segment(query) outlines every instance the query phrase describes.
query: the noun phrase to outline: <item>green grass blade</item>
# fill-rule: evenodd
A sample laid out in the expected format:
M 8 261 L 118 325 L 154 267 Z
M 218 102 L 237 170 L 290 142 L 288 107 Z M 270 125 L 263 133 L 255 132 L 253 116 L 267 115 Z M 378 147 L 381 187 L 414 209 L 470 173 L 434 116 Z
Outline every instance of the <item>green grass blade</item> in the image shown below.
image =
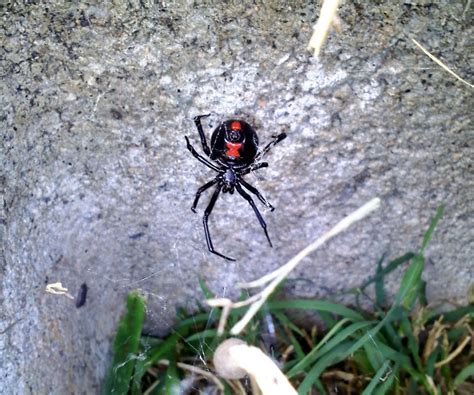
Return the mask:
M 385 304 L 384 280 L 384 276 L 382 264 L 383 262 L 383 256 L 377 263 L 377 267 L 375 279 L 375 297 L 376 297 L 375 301 L 376 305 L 382 308 Z
M 218 336 L 217 335 L 217 329 L 207 329 L 200 332 L 194 333 L 188 337 L 183 341 L 186 343 L 190 343 L 194 341 L 202 342 L 204 339 L 208 339 L 209 338 L 213 339 Z
M 163 339 L 158 338 L 151 336 L 146 335 L 142 335 L 140 339 L 140 348 L 143 349 L 147 349 L 153 346 L 156 346 L 162 343 L 163 341 Z
M 426 282 L 422 279 L 420 282 L 420 286 L 418 292 L 418 300 L 420 304 L 420 305 L 425 307 L 428 305 L 428 301 L 426 293 Z
M 396 269 L 400 266 L 409 261 L 415 256 L 415 253 L 411 252 L 409 252 L 393 260 L 382 270 L 382 274 L 385 276 L 387 275 Z
M 268 303 L 269 310 L 290 309 L 299 309 L 308 310 L 325 311 L 330 312 L 339 316 L 348 318 L 354 321 L 360 321 L 365 320 L 363 316 L 355 311 L 340 304 L 335 303 L 327 301 L 310 300 L 300 299 L 301 300 L 279 301 L 273 301 Z
M 462 337 L 463 337 L 467 334 L 467 330 L 466 327 L 455 327 L 452 329 L 448 330 L 448 332 L 447 333 L 449 342 L 452 343 L 460 341 Z
M 459 320 L 464 316 L 468 316 L 472 319 L 474 319 L 474 304 L 469 305 L 461 307 L 455 310 L 443 313 L 444 319 L 444 321 L 451 322 L 455 322 Z M 439 318 L 439 314 L 430 319 L 430 321 L 433 321 Z
M 152 366 L 155 363 L 161 359 L 165 358 L 170 358 L 178 342 L 182 337 L 179 333 L 174 333 L 166 338 L 164 342 L 158 346 L 153 348 L 148 351 L 145 359 L 144 360 L 145 370 Z
M 380 352 L 376 345 L 377 343 L 368 341 L 364 344 L 363 348 L 366 353 L 369 362 L 373 372 L 374 372 L 378 371 L 383 364 L 384 362 Z
M 413 379 L 409 381 L 409 382 L 407 390 L 407 395 L 415 395 L 419 394 L 418 382 L 414 379 Z M 421 381 L 421 380 L 422 379 L 418 380 Z
M 291 331 L 289 334 L 289 339 L 294 349 L 295 354 L 297 359 L 301 360 L 305 355 L 302 348 L 300 344 Z
M 378 385 L 386 373 L 389 368 L 390 370 L 390 361 L 385 361 L 367 386 L 362 393 L 362 395 L 372 395 L 375 389 Z
M 215 320 L 210 315 L 210 313 L 200 313 L 187 318 L 186 318 L 180 321 L 175 327 L 176 330 L 182 332 L 180 331 L 185 331 L 194 327 L 198 327 L 200 323 L 201 324 L 203 323 L 212 324 Z
M 343 329 L 325 344 L 321 347 L 320 352 L 320 356 L 330 352 L 336 346 L 340 343 L 348 338 L 353 336 L 358 337 L 357 332 L 375 324 L 375 321 L 363 321 L 354 323 Z
M 375 341 L 376 336 L 381 329 L 384 325 L 392 320 L 394 315 L 396 315 L 398 310 L 396 306 L 393 306 L 388 312 L 386 316 L 373 328 L 367 331 L 367 333 L 358 340 L 354 342 L 351 346 L 342 356 L 343 359 L 356 352 L 360 348 L 368 341 Z
M 429 227 L 424 236 L 420 253 L 421 254 L 423 253 L 430 240 L 432 236 L 432 234 L 439 221 L 443 215 L 444 211 L 444 205 L 440 205 L 442 206 L 438 207 L 437 211 L 429 226 Z
M 382 382 L 382 384 L 375 390 L 374 395 L 383 395 L 387 394 L 389 390 L 392 386 L 393 384 L 399 369 L 399 365 L 395 364 L 394 368 L 389 372 L 388 373 L 388 378 L 386 374 L 386 376 L 381 378 Z
M 441 353 L 441 348 L 439 344 L 431 353 L 426 362 L 424 370 L 428 375 L 433 376 L 435 371 L 435 363 L 440 359 Z
M 120 321 L 113 347 L 114 354 L 111 369 L 106 380 L 104 388 L 104 393 L 124 394 L 128 393 L 132 376 L 137 358 L 139 343 L 145 315 L 145 298 L 137 291 L 133 291 L 128 294 L 125 314 Z
M 383 332 L 385 337 L 388 341 L 390 346 L 402 351 L 404 350 L 404 347 L 402 341 L 399 336 L 392 323 L 388 323 L 383 327 L 382 332 Z
M 408 348 L 412 355 L 413 360 L 414 360 L 419 371 L 423 371 L 422 363 L 419 354 L 419 346 L 418 339 L 415 338 L 408 315 L 404 315 L 401 320 L 401 329 L 407 337 L 408 341 Z
M 422 255 L 416 254 L 413 259 L 412 262 L 405 273 L 402 279 L 398 293 L 395 297 L 395 301 L 394 305 L 402 305 L 409 310 L 416 299 L 417 292 L 421 283 L 421 275 L 423 271 L 424 267 L 424 259 Z
M 400 266 L 413 258 L 415 254 L 412 252 L 408 252 L 402 256 L 395 259 L 385 266 L 377 276 L 377 274 L 371 278 L 366 281 L 366 282 L 359 288 L 364 289 L 372 283 L 378 280 L 378 276 L 386 276 Z
M 215 350 L 222 339 L 217 336 L 217 330 L 208 330 L 210 331 L 214 331 L 214 335 L 211 334 L 211 332 L 206 332 L 203 336 L 196 338 L 189 342 L 186 340 L 181 340 L 179 348 L 182 353 L 190 354 L 199 354 L 200 358 L 204 359 L 211 358 Z
M 304 337 L 304 335 L 302 331 L 292 322 L 290 320 L 283 312 L 279 311 L 275 311 L 271 313 L 280 323 L 283 326 L 288 328 L 299 336 Z
M 313 386 L 319 378 L 320 374 L 328 367 L 344 359 L 348 351 L 354 346 L 354 341 L 347 341 L 338 345 L 332 352 L 325 355 L 313 366 L 303 380 L 298 388 L 298 395 L 307 395 Z
M 150 395 L 162 395 L 165 391 L 165 378 L 166 372 L 159 372 L 157 377 L 156 377 L 154 382 L 146 389 L 146 392 Z M 139 393 L 138 391 L 138 394 L 142 394 L 141 389 Z
M 338 319 L 332 313 L 325 311 L 319 310 L 318 313 L 323 323 L 326 328 L 331 328 L 335 326 L 338 322 Z
M 316 379 L 314 384 L 319 392 L 318 395 L 327 395 L 327 393 L 323 385 L 319 379 Z
M 171 358 L 176 348 L 178 342 L 186 333 L 181 334 L 176 332 L 166 338 L 160 345 L 154 346 L 149 349 L 145 351 L 143 357 L 139 359 L 136 363 L 134 375 L 133 379 L 134 387 L 139 386 L 141 382 L 143 376 L 148 369 L 155 363 L 161 359 L 166 358 Z
M 307 366 L 311 363 L 310 361 L 313 357 L 318 351 L 321 347 L 327 343 L 331 337 L 335 335 L 346 323 L 350 321 L 348 318 L 344 318 L 344 319 L 338 322 L 323 338 L 307 355 L 306 357 L 295 365 L 288 371 L 287 375 L 292 375 L 296 374 L 296 371 L 300 371 L 304 370 L 306 366 Z M 304 361 L 308 361 L 307 363 Z
M 323 356 L 327 353 L 332 353 L 331 350 L 335 348 L 349 337 L 355 334 L 356 332 L 374 324 L 374 321 L 363 321 L 354 323 L 347 327 L 337 332 L 332 330 L 312 350 L 296 365 L 287 373 L 287 377 L 292 377 L 299 373 L 303 372 L 306 368 L 319 358 Z M 329 335 L 330 335 L 335 334 L 329 341 Z
M 454 386 L 458 386 L 464 382 L 468 377 L 473 376 L 474 376 L 474 362 L 469 365 L 460 371 L 461 372 L 455 377 L 454 382 Z
M 205 282 L 203 278 L 199 277 L 199 283 L 201 290 L 203 293 L 206 299 L 211 299 L 215 297 L 214 293 L 212 293 Z
M 305 355 L 299 342 L 294 335 L 293 332 L 297 333 L 299 336 L 303 337 L 302 331 L 295 325 L 281 312 L 273 312 L 273 316 L 275 317 L 282 327 L 286 327 L 288 329 L 288 333 L 282 329 L 279 330 L 282 332 L 281 336 L 289 337 L 288 338 L 294 349 L 297 359 L 302 359 Z
M 351 357 L 352 360 L 355 364 L 357 371 L 364 375 L 368 376 L 373 374 L 374 372 L 372 367 L 369 361 L 366 353 L 365 350 L 360 349 L 355 352 Z
M 376 341 L 374 344 L 382 360 L 386 360 L 387 359 L 393 361 L 407 370 L 413 370 L 410 357 L 402 352 L 397 351 L 386 344 L 380 341 Z
M 169 365 L 166 372 L 165 381 L 165 391 L 163 395 L 181 395 L 180 386 L 180 381 L 177 369 L 176 362 L 174 357 L 169 360 Z
M 232 389 L 229 385 L 227 381 L 224 381 L 224 395 L 233 395 Z

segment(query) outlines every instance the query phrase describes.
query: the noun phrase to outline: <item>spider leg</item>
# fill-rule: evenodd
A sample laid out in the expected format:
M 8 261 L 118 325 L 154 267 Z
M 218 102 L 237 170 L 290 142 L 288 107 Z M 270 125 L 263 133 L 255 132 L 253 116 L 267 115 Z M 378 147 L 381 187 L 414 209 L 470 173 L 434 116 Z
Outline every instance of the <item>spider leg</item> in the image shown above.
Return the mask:
M 248 190 L 255 195 L 256 195 L 259 200 L 272 211 L 274 211 L 274 207 L 269 203 L 255 187 L 251 185 L 241 178 L 239 179 L 240 183 Z
M 274 139 L 269 143 L 256 155 L 255 160 L 257 160 L 263 156 L 275 145 L 286 138 L 287 137 L 286 133 L 282 133 L 274 137 Z
M 194 118 L 194 122 L 198 130 L 198 131 L 203 149 L 207 156 L 209 156 L 211 151 L 207 143 L 206 139 L 201 122 L 201 118 L 204 118 L 210 116 L 210 114 L 207 114 L 203 115 L 199 115 L 195 117 Z
M 205 184 L 198 189 L 195 195 L 195 197 L 191 210 L 196 213 L 196 210 L 195 210 L 199 200 L 201 193 L 208 189 L 215 184 L 218 180 L 216 177 L 215 179 Z
M 268 167 L 268 163 L 266 162 L 261 162 L 252 167 L 250 167 L 246 169 L 239 173 L 239 174 L 244 175 L 248 174 L 253 171 L 255 171 L 261 168 L 265 168 Z
M 239 194 L 250 204 L 254 211 L 260 224 L 264 231 L 270 246 L 272 247 L 272 244 L 267 231 L 267 227 L 265 222 L 254 202 L 250 195 L 245 192 L 238 182 L 235 186 L 235 187 Z
M 220 170 L 219 168 L 197 152 L 192 145 L 191 145 L 187 136 L 185 136 L 185 137 L 187 144 L 187 148 L 196 159 L 213 170 L 219 172 Z
M 231 261 L 235 261 L 235 259 L 224 255 L 214 250 L 214 249 L 209 231 L 208 224 L 208 218 L 211 213 L 221 190 L 222 186 L 218 185 L 210 200 L 209 204 L 206 209 L 203 218 L 203 222 L 206 240 L 209 251 L 227 260 Z

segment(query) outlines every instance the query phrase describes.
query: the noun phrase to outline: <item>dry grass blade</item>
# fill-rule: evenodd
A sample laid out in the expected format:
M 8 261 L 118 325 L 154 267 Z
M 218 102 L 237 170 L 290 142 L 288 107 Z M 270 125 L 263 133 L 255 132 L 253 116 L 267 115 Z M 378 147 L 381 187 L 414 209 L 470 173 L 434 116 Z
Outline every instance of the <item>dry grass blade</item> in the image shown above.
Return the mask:
M 462 78 L 453 71 L 446 65 L 427 50 L 417 41 L 415 39 L 411 39 L 427 56 L 444 69 L 456 78 L 468 86 L 472 88 L 474 87 L 474 85 L 468 82 Z
M 248 304 L 251 299 L 252 303 L 242 319 L 234 325 L 230 332 L 233 336 L 240 333 L 260 309 L 277 287 L 298 264 L 307 256 L 320 247 L 330 239 L 349 228 L 352 225 L 365 217 L 375 210 L 379 208 L 381 201 L 379 198 L 374 198 L 364 205 L 352 213 L 347 216 L 331 229 L 301 251 L 283 266 L 271 273 L 251 283 L 239 285 L 244 288 L 268 285 L 261 291 L 247 300 L 235 303 L 233 303 L 228 299 L 208 299 L 207 304 L 213 307 L 230 307 L 234 308 Z
M 446 326 L 442 324 L 443 316 L 442 316 L 434 323 L 433 327 L 429 333 L 425 346 L 423 353 L 423 361 L 427 361 L 429 357 L 438 344 L 438 339 L 442 334 L 446 327 Z
M 313 49 L 315 58 L 319 55 L 321 48 L 325 41 L 332 23 L 333 24 L 337 17 L 336 15 L 339 3 L 339 0 L 325 0 L 322 5 L 320 15 L 317 22 L 313 28 L 313 33 L 308 46 L 308 49 Z
M 461 353 L 465 346 L 470 342 L 471 338 L 470 336 L 466 336 L 462 342 L 459 345 L 448 357 L 443 360 L 438 362 L 435 364 L 435 368 L 438 368 L 448 363 Z
M 294 348 L 293 345 L 289 345 L 282 353 L 281 355 L 281 359 L 282 363 L 285 363 L 288 359 L 289 356 L 294 352 Z
M 233 392 L 232 393 L 236 395 L 247 395 L 246 391 L 242 383 L 238 380 L 226 380 L 227 383 L 231 388 Z
M 374 198 L 354 212 L 347 216 L 337 224 L 329 231 L 316 240 L 301 251 L 287 263 L 274 271 L 254 281 L 246 283 L 238 284 L 239 287 L 248 289 L 262 286 L 283 275 L 291 271 L 298 265 L 301 260 L 313 252 L 330 239 L 348 228 L 353 224 L 362 219 L 373 211 L 379 208 L 381 202 L 379 198 Z M 252 297 L 255 298 L 256 294 Z
M 427 374 L 426 373 L 425 377 L 430 389 L 431 389 L 430 393 L 434 394 L 438 394 L 438 392 L 436 386 L 432 377 Z
M 195 366 L 179 362 L 178 361 L 175 365 L 181 369 L 191 372 L 206 378 L 212 381 L 219 389 L 219 390 L 224 391 L 224 386 L 219 379 L 213 374 L 208 371 L 207 371 Z M 166 366 L 168 366 L 170 362 L 167 360 L 163 359 L 158 361 L 158 364 Z
M 349 382 L 362 379 L 366 381 L 369 381 L 370 379 L 357 375 L 339 370 L 334 370 L 336 371 L 330 371 L 324 372 L 321 376 L 322 378 L 327 379 L 332 379 L 336 378 L 344 381 Z

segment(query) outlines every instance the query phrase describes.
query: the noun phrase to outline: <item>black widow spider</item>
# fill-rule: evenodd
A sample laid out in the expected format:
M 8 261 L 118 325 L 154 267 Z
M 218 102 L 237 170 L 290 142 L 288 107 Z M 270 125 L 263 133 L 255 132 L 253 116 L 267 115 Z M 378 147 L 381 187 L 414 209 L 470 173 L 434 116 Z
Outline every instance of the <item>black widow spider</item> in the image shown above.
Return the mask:
M 211 114 L 195 116 L 194 121 L 198 130 L 203 150 L 212 162 L 198 153 L 190 143 L 186 135 L 187 148 L 195 158 L 218 174 L 215 178 L 202 186 L 197 190 L 191 210 L 195 212 L 201 193 L 217 184 L 216 188 L 204 213 L 203 222 L 207 245 L 210 252 L 230 261 L 236 260 L 215 251 L 208 228 L 208 219 L 218 198 L 220 192 L 233 194 L 235 189 L 248 202 L 253 209 L 271 247 L 272 245 L 267 230 L 266 224 L 252 198 L 244 189 L 245 188 L 256 196 L 262 203 L 273 211 L 273 207 L 261 194 L 257 189 L 245 181 L 243 177 L 251 172 L 268 166 L 267 162 L 255 163 L 261 158 L 275 145 L 287 137 L 285 133 L 274 136 L 272 141 L 261 150 L 258 149 L 258 136 L 249 124 L 241 120 L 231 119 L 220 124 L 214 131 L 211 138 L 211 149 L 208 144 L 201 123 L 201 118 L 207 117 Z

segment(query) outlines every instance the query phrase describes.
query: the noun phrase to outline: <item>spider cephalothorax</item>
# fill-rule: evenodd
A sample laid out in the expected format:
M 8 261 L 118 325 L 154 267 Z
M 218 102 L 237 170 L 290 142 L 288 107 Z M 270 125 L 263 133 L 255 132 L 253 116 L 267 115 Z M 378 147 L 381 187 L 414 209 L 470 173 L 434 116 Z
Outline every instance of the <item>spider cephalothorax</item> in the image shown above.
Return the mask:
M 228 260 L 235 260 L 214 250 L 208 227 L 208 218 L 221 191 L 233 194 L 235 190 L 251 205 L 271 247 L 272 245 L 266 228 L 266 224 L 252 198 L 245 190 L 255 195 L 265 205 L 273 211 L 272 207 L 256 188 L 246 182 L 243 178 L 246 174 L 264 167 L 269 167 L 267 162 L 258 162 L 269 150 L 275 144 L 287 137 L 285 133 L 274 136 L 272 141 L 260 151 L 258 145 L 258 136 L 251 126 L 245 121 L 233 119 L 221 123 L 214 131 L 211 138 L 211 148 L 208 144 L 201 123 L 201 118 L 209 116 L 209 114 L 195 117 L 194 121 L 199 133 L 203 150 L 209 159 L 199 154 L 192 146 L 186 136 L 187 147 L 194 157 L 207 166 L 218 173 L 216 177 L 198 189 L 191 209 L 194 213 L 202 192 L 216 185 L 214 192 L 204 214 L 203 221 L 207 244 L 209 251 Z

